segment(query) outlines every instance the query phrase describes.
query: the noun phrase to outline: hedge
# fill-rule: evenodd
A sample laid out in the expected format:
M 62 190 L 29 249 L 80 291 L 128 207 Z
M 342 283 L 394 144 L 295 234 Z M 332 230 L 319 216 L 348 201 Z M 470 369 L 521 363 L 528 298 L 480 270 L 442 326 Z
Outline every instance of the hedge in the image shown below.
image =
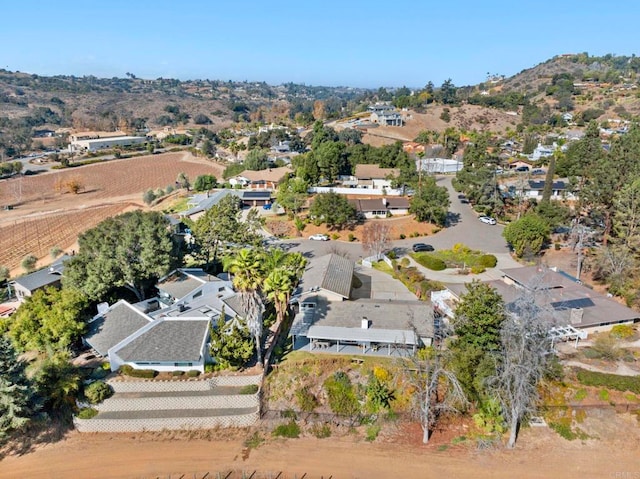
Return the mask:
M 446 269 L 446 263 L 442 260 L 438 258 L 428 254 L 423 254 L 419 253 L 413 255 L 413 258 L 421 265 L 431 270 L 436 271 L 441 271 Z
M 128 365 L 122 365 L 118 370 L 123 374 L 131 377 L 142 378 L 146 378 L 151 379 L 155 377 L 158 373 L 157 371 L 148 369 L 136 369 Z
M 492 268 L 496 267 L 497 263 L 497 259 L 496 256 L 489 254 L 485 254 L 481 256 L 479 260 L 479 264 L 486 268 Z
M 112 396 L 114 392 L 111 386 L 102 381 L 96 381 L 85 387 L 84 394 L 86 398 L 91 404 L 95 404 L 99 403 L 108 398 Z
M 578 369 L 577 374 L 577 378 L 580 383 L 588 386 L 603 387 L 620 391 L 629 391 L 640 395 L 640 376 L 623 376 L 589 371 L 582 369 Z
M 80 419 L 90 419 L 94 417 L 98 414 L 97 410 L 93 408 L 83 408 L 78 412 L 77 417 Z

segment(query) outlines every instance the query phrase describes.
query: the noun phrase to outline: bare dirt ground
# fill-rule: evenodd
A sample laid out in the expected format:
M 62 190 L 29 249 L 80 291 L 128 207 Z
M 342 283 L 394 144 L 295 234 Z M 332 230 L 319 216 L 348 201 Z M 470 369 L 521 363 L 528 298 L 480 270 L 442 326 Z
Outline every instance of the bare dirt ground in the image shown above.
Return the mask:
M 15 205 L 14 210 L 0 211 L 0 264 L 5 265 L 18 274 L 22 272 L 18 268 L 21 259 L 29 253 L 39 257 L 41 266 L 47 263 L 49 250 L 54 246 L 64 249 L 72 248 L 79 233 L 94 226 L 104 219 L 129 209 L 143 207 L 142 194 L 147 189 L 163 189 L 174 183 L 178 174 L 183 171 L 192 181 L 200 174 L 212 174 L 221 179 L 224 167 L 219 164 L 195 158 L 190 153 L 168 153 L 121 160 L 117 160 L 38 175 L 18 178 L 0 182 L 0 205 L 10 204 Z M 78 195 L 56 191 L 56 186 L 72 178 L 77 178 L 85 187 Z
M 238 471 L 257 472 L 253 478 L 275 477 L 281 472 L 280 479 L 288 479 L 306 474 L 305 478 L 445 478 L 449 477 L 498 478 L 532 478 L 571 477 L 590 478 L 639 477 L 640 469 L 638 442 L 628 437 L 625 443 L 605 443 L 600 441 L 568 442 L 547 429 L 533 429 L 522 432 L 518 447 L 514 451 L 498 450 L 479 451 L 475 448 L 456 446 L 445 449 L 434 445 L 424 446 L 419 443 L 419 435 L 414 435 L 417 441 L 396 444 L 380 441 L 369 443 L 350 437 L 323 439 L 270 440 L 256 449 L 246 449 L 237 431 L 213 431 L 207 439 L 176 438 L 170 441 L 167 434 L 89 434 L 69 433 L 63 441 L 42 447 L 25 455 L 7 457 L 0 462 L 0 478 L 107 478 L 206 477 L 215 477 L 219 471 L 223 477 L 243 478 L 240 472 L 226 477 L 226 471 Z

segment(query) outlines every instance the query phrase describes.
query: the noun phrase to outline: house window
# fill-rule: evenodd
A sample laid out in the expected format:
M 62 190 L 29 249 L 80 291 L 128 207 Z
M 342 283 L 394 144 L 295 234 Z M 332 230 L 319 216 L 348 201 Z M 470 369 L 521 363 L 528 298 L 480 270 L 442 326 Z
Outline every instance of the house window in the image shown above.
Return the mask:
M 191 362 L 177 362 L 173 364 L 175 365 L 173 366 L 178 367 L 188 367 L 193 366 L 193 363 Z

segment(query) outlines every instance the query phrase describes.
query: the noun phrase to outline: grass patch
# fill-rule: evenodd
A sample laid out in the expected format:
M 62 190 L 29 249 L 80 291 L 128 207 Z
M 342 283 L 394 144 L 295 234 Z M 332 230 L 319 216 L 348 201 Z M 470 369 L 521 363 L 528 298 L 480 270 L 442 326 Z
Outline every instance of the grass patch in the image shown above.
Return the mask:
M 451 443 L 454 445 L 460 444 L 466 441 L 467 441 L 467 437 L 463 435 L 464 436 L 459 436 L 452 439 Z
M 427 253 L 424 252 L 420 253 L 412 253 L 410 254 L 417 263 L 431 270 L 436 271 L 440 271 L 445 270 L 447 266 L 445 262 L 441 259 L 435 256 L 434 253 Z
M 574 400 L 579 401 L 580 401 L 584 400 L 587 396 L 588 394 L 586 389 L 582 388 L 577 391 L 574 397 Z
M 384 261 L 380 261 L 373 263 L 372 267 L 377 270 L 388 274 L 393 276 L 393 269 Z
M 251 449 L 255 449 L 259 447 L 260 445 L 264 443 L 264 439 L 260 433 L 256 431 L 244 441 L 244 446 L 247 448 Z
M 297 438 L 300 436 L 301 431 L 299 425 L 293 420 L 285 424 L 282 424 L 278 426 L 273 430 L 272 434 L 274 437 Z
M 428 254 L 433 258 L 437 259 L 445 263 L 447 268 L 461 268 L 465 267 L 477 271 L 482 271 L 487 268 L 494 268 L 497 264 L 497 259 L 494 255 L 486 254 L 481 251 L 476 250 L 472 250 L 464 244 L 459 243 L 449 250 L 439 250 Z M 415 256 L 416 261 L 420 262 Z M 427 265 L 422 266 L 429 267 Z
M 571 441 L 578 439 L 583 440 L 589 439 L 591 437 L 583 431 L 578 428 L 573 430 L 570 425 L 563 422 L 552 422 L 547 425 L 565 439 Z
M 251 385 L 246 385 L 240 388 L 239 393 L 239 394 L 244 395 L 251 395 L 257 393 L 259 389 L 259 386 L 255 384 L 249 384 Z
M 633 377 L 631 376 L 621 376 L 613 374 L 609 374 L 589 371 L 579 368 L 576 374 L 578 381 L 582 384 L 588 386 L 601 387 L 625 392 L 628 391 L 636 394 L 640 394 L 640 376 Z
M 189 209 L 188 204 L 189 198 L 185 197 L 180 197 L 182 198 L 178 198 L 169 205 L 163 211 L 166 213 L 178 213 Z
M 600 400 L 605 401 L 609 401 L 609 392 L 607 389 L 603 389 L 598 392 L 598 396 Z
M 316 438 L 321 439 L 330 437 L 332 433 L 331 428 L 329 424 L 314 424 L 310 430 L 311 432 Z
M 378 436 L 380 432 L 381 428 L 380 426 L 376 424 L 372 424 L 372 425 L 367 426 L 366 431 L 365 440 L 369 442 L 373 442 Z

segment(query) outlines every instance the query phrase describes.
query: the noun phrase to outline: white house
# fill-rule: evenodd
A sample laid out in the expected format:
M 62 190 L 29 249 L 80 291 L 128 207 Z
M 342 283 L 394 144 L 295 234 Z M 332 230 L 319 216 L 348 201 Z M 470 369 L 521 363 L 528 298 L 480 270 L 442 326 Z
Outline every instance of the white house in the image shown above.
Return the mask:
M 399 176 L 400 172 L 398 168 L 382 168 L 374 164 L 359 164 L 355 166 L 354 178 L 357 188 L 374 189 L 379 190 L 391 188 L 392 179 Z
M 151 369 L 159 371 L 182 371 L 197 370 L 204 373 L 205 364 L 216 359 L 210 357 L 208 345 L 210 326 L 215 325 L 223 314 L 225 321 L 233 321 L 238 317 L 245 317 L 244 307 L 229 282 L 210 275 L 199 269 L 177 269 L 158 282 L 159 296 L 133 305 L 123 299 L 106 308 L 100 308 L 99 312 L 89 323 L 89 331 L 83 339 L 98 354 L 109 359 L 112 372 L 125 364 L 137 369 Z
M 120 146 L 124 147 L 142 144 L 146 143 L 149 140 L 145 137 L 131 136 L 120 136 L 116 137 L 91 139 L 86 139 L 71 141 L 70 145 L 70 150 L 76 151 L 85 150 L 91 152 L 107 149 Z
M 463 169 L 463 162 L 455 159 L 439 158 L 424 158 L 416 160 L 416 166 L 417 170 L 429 173 L 437 173 L 441 174 L 448 173 L 455 173 Z

